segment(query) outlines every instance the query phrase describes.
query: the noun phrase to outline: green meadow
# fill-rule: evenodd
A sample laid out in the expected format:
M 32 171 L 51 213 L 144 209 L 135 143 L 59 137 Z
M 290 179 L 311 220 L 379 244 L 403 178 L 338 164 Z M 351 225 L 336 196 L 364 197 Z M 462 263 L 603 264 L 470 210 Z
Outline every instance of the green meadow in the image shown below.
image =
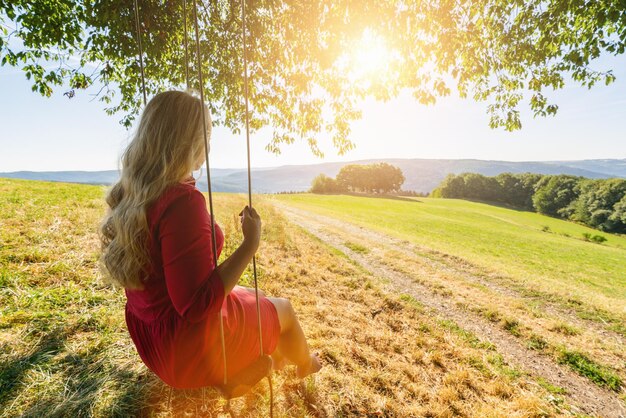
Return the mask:
M 583 302 L 601 310 L 610 312 L 619 318 L 626 313 L 626 237 L 601 232 L 573 223 L 533 213 L 462 200 L 429 198 L 407 199 L 373 198 L 339 195 L 294 194 L 290 195 L 276 195 L 276 199 L 305 210 L 343 220 L 402 239 L 432 250 L 459 257 L 492 273 L 505 276 L 527 292 L 542 291 L 576 303 Z M 588 241 L 584 234 L 604 236 L 607 240 L 601 244 Z
M 125 328 L 123 292 L 104 283 L 97 269 L 99 247 L 97 228 L 105 209 L 103 198 L 104 187 L 0 179 L 0 417 L 118 417 L 267 416 L 271 399 L 265 381 L 245 396 L 233 401 L 231 411 L 215 390 L 171 390 L 143 365 Z M 291 366 L 274 374 L 274 403 L 276 417 L 397 416 L 556 416 L 570 408 L 558 394 L 560 390 L 527 375 L 507 364 L 491 344 L 456 326 L 452 321 L 441 322 L 410 297 L 386 290 L 384 280 L 359 267 L 345 255 L 289 222 L 272 204 L 272 198 L 257 197 L 254 202 L 263 219 L 263 236 L 257 259 L 260 287 L 270 295 L 289 298 L 295 306 L 313 350 L 319 352 L 325 366 L 316 377 L 300 382 Z M 237 213 L 247 201 L 243 195 L 216 194 L 215 213 L 226 236 L 223 257 L 232 252 L 242 238 Z M 249 273 L 245 273 L 241 284 L 249 284 Z

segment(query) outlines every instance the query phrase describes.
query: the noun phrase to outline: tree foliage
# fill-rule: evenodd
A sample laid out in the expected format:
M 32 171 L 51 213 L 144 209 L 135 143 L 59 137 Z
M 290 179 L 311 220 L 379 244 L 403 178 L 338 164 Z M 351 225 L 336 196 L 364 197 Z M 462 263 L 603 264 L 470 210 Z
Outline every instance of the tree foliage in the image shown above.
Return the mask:
M 279 153 L 281 144 L 304 138 L 316 154 L 322 155 L 317 139 L 326 131 L 341 154 L 351 148 L 349 122 L 361 116 L 355 104 L 367 95 L 385 101 L 408 89 L 421 103 L 433 103 L 456 87 L 461 96 L 487 102 L 491 126 L 512 130 L 521 128 L 519 105 L 525 99 L 536 116 L 555 115 L 558 106 L 550 101 L 546 90 L 563 88 L 568 77 L 588 88 L 599 82 L 609 83 L 615 79 L 610 69 L 593 69 L 593 60 L 603 54 L 624 54 L 626 42 L 626 17 L 624 0 L 548 0 L 396 1 L 388 0 L 338 1 L 246 0 L 248 26 L 251 120 L 252 130 L 271 125 L 274 133 L 267 150 Z M 133 0 L 88 1 L 74 0 L 0 0 L 0 51 L 2 64 L 21 68 L 31 81 L 33 90 L 50 97 L 55 87 L 67 83 L 76 91 L 97 83 L 104 85 L 99 94 L 109 113 L 123 112 L 123 124 L 129 125 L 142 105 Z M 244 119 L 240 1 L 230 0 L 202 1 L 199 7 L 201 64 L 206 75 L 206 95 L 217 123 L 237 132 Z M 138 0 L 148 95 L 185 84 L 185 64 L 183 42 L 183 1 Z M 389 52 L 382 72 L 359 76 L 352 51 L 368 48 L 361 43 L 365 30 L 380 36 Z M 195 48 L 189 48 L 192 87 L 197 88 Z M 187 20 L 192 22 L 192 1 L 188 1 Z
M 569 206 L 577 199 L 579 192 L 578 184 L 582 178 L 578 177 L 563 175 L 544 176 L 535 186 L 536 190 L 533 196 L 533 205 L 537 212 L 552 216 L 567 218 L 570 213 Z
M 544 214 L 571 220 L 608 232 L 626 233 L 626 179 L 588 179 L 567 175 L 544 175 L 529 173 L 518 174 L 504 173 L 492 178 L 474 173 L 463 173 L 459 175 L 449 174 L 432 193 L 432 197 L 473 199 L 501 203 L 525 210 L 532 210 Z
M 582 183 L 579 192 L 579 197 L 573 206 L 572 211 L 572 218 L 586 224 L 604 231 L 626 233 L 626 219 L 624 219 L 624 205 L 626 194 L 626 180 L 620 179 L 610 179 L 608 180 L 588 180 Z
M 364 165 L 353 164 L 344 166 L 339 172 L 336 177 L 337 183 L 345 190 L 354 192 L 375 193 L 388 193 L 400 190 L 401 186 L 405 180 L 404 176 L 400 168 L 394 166 L 387 163 L 378 163 L 374 164 Z
M 334 178 L 329 177 L 324 174 L 321 174 L 313 179 L 312 184 L 310 191 L 312 193 L 322 194 L 329 193 L 340 193 L 345 191 L 338 183 Z
M 533 203 L 532 199 L 535 192 L 535 185 L 543 176 L 531 173 L 513 174 L 504 172 L 495 177 L 489 177 L 475 173 L 462 173 L 458 175 L 449 174 L 432 193 L 432 197 L 455 198 L 460 198 L 501 203 L 527 210 L 533 210 Z
M 338 193 L 343 192 L 372 193 L 383 194 L 399 191 L 405 180 L 404 176 L 400 168 L 394 166 L 386 163 L 378 163 L 366 165 L 351 164 L 342 167 L 335 179 L 328 177 L 322 173 L 314 179 L 312 183 L 311 192 L 316 193 Z
M 515 174 L 507 173 L 503 173 L 494 177 L 500 186 L 501 198 L 495 200 L 526 210 L 533 210 L 533 203 L 532 198 L 535 191 L 535 186 L 542 176 L 538 174 L 530 173 Z

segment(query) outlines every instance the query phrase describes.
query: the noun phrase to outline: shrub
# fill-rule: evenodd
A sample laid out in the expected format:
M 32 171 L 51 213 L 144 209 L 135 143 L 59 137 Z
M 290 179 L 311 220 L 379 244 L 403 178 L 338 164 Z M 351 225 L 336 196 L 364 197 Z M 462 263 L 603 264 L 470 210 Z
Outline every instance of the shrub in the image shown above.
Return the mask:
M 591 238 L 592 241 L 598 243 L 602 243 L 608 240 L 607 239 L 607 238 L 601 235 L 593 235 Z
M 593 235 L 590 233 L 586 232 L 582 234 L 584 242 L 585 241 L 586 241 L 598 243 L 602 243 L 608 240 L 607 239 L 607 238 L 601 235 Z

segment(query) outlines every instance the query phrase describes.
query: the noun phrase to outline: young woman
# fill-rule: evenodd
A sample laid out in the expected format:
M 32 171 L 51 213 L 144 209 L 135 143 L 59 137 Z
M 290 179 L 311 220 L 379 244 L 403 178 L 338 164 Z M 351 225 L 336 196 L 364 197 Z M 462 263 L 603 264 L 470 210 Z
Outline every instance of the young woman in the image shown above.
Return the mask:
M 191 172 L 199 169 L 205 161 L 203 128 L 210 134 L 210 115 L 199 99 L 188 93 L 169 90 L 156 96 L 146 105 L 136 133 L 123 155 L 121 178 L 108 193 L 106 200 L 110 208 L 101 226 L 102 256 L 104 271 L 111 281 L 124 287 L 127 298 L 126 321 L 130 335 L 143 362 L 166 383 L 177 388 L 193 388 L 222 384 L 224 374 L 218 315 L 223 314 L 228 376 L 232 376 L 253 362 L 259 356 L 259 340 L 254 290 L 235 285 L 258 248 L 261 229 L 261 219 L 254 209 L 245 206 L 242 212 L 243 243 L 215 269 L 211 244 L 211 217 L 208 213 L 204 196 L 196 187 Z M 320 370 L 319 357 L 310 354 L 305 337 L 291 305 L 287 299 L 265 297 L 261 292 L 260 301 L 264 353 L 272 355 L 275 368 L 280 368 L 288 361 L 296 365 L 299 378 Z M 223 233 L 216 224 L 215 229 L 219 255 L 224 241 Z M 207 126 L 202 126 L 202 108 L 206 114 Z

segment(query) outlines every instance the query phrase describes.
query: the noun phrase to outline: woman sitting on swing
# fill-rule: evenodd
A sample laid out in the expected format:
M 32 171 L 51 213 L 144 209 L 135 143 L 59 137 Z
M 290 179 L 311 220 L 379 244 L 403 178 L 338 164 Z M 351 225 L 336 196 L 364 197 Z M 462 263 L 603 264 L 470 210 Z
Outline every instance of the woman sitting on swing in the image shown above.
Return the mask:
M 169 91 L 157 95 L 146 106 L 134 137 L 123 155 L 121 179 L 110 189 L 106 200 L 110 208 L 101 227 L 102 261 L 106 273 L 113 282 L 124 287 L 127 298 L 126 321 L 130 335 L 143 362 L 167 384 L 176 388 L 196 388 L 222 384 L 224 371 L 220 333 L 219 312 L 223 315 L 228 377 L 233 376 L 257 360 L 260 352 L 256 305 L 254 290 L 235 285 L 258 248 L 261 229 L 261 219 L 255 210 L 246 206 L 242 212 L 241 226 L 244 238 L 242 244 L 216 268 L 212 253 L 211 217 L 207 211 L 205 198 L 196 187 L 191 173 L 201 167 L 205 161 L 203 128 L 210 136 L 211 122 L 207 116 L 207 126 L 202 126 L 202 108 L 208 116 L 208 109 L 195 97 L 186 92 Z M 297 365 L 297 376 L 301 378 L 318 371 L 321 367 L 318 356 L 310 354 L 304 334 L 288 299 L 266 297 L 260 292 L 260 309 L 264 354 L 271 354 L 274 369 L 280 369 L 288 362 Z M 222 248 L 225 236 L 215 224 L 218 255 Z

